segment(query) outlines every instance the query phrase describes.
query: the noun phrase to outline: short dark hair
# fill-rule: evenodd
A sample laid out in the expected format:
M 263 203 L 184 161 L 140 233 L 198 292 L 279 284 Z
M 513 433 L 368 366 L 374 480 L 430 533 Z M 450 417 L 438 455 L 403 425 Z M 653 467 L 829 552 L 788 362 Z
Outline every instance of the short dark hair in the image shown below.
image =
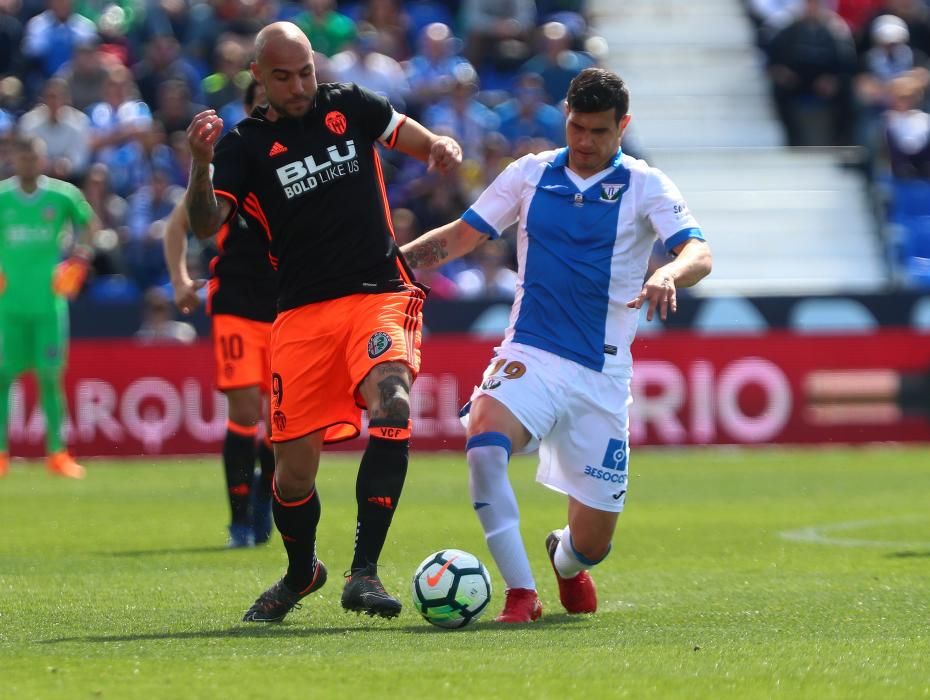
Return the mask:
M 628 88 L 622 79 L 614 73 L 600 68 L 588 68 L 583 70 L 571 81 L 566 98 L 567 104 L 570 111 L 585 113 L 603 112 L 613 108 L 618 123 L 629 111 L 630 96 Z

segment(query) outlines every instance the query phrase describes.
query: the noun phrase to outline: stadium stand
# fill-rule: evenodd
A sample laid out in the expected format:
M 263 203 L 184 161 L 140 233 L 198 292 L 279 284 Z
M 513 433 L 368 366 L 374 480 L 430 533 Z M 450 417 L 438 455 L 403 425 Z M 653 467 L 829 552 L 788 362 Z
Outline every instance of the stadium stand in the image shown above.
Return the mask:
M 930 130 L 923 70 L 930 47 L 930 4 L 925 0 L 708 0 L 699 4 L 682 0 L 515 0 L 408 0 L 404 2 L 313 0 L 110 3 L 11 0 L 0 5 L 0 178 L 9 174 L 8 142 L 16 127 L 58 139 L 54 172 L 81 185 L 105 226 L 97 242 L 96 275 L 80 300 L 85 304 L 139 306 L 147 289 L 168 283 L 158 246 L 161 191 L 171 200 L 185 184 L 189 160 L 182 125 L 204 103 L 235 120 L 242 115 L 240 104 L 254 32 L 273 19 L 294 19 L 315 38 L 321 80 L 344 77 L 383 86 L 411 115 L 462 140 L 468 158 L 459 175 L 440 183 L 423 169 L 385 156 L 391 203 L 409 229 L 421 232 L 450 220 L 513 158 L 560 143 L 559 93 L 578 69 L 596 63 L 617 70 L 632 86 L 634 122 L 623 145 L 663 169 L 677 182 L 715 245 L 716 271 L 696 293 L 703 295 L 844 294 L 930 286 L 928 165 Z M 828 26 L 849 25 L 837 41 L 859 52 L 847 74 L 856 103 L 842 121 L 852 134 L 809 140 L 842 146 L 795 148 L 772 98 L 772 40 L 814 5 Z M 488 273 L 487 265 L 514 266 L 513 243 L 506 238 L 509 249 L 496 263 L 476 256 L 440 271 L 433 281 L 444 299 L 475 295 L 457 282 Z M 517 18 L 504 41 L 488 42 L 488 28 L 502 11 Z M 803 131 L 830 132 L 821 112 L 801 103 Z M 193 242 L 190 263 L 203 269 L 214 251 Z M 89 155 L 61 134 L 88 128 Z M 67 114 L 67 126 L 55 123 L 59 114 Z
M 714 243 L 715 269 L 697 293 L 799 294 L 878 290 L 888 286 L 890 278 L 864 178 L 844 166 L 844 151 L 788 148 L 771 102 L 762 55 L 757 48 L 751 23 L 739 0 L 712 0 L 698 4 L 675 0 L 616 3 L 602 0 L 591 3 L 593 17 L 611 48 L 608 65 L 629 80 L 633 97 L 633 136 L 649 160 L 669 174 L 685 194 L 690 206 Z

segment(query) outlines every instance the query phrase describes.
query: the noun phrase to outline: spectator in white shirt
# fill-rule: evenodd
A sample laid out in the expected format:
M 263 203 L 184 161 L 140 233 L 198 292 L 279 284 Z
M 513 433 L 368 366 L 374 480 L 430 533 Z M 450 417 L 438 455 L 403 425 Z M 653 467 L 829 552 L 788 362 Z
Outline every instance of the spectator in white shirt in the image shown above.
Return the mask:
M 69 85 L 63 79 L 52 77 L 46 83 L 41 94 L 41 103 L 21 117 L 18 127 L 23 134 L 39 137 L 47 146 L 48 174 L 56 178 L 71 181 L 77 181 L 87 169 L 90 158 L 90 120 L 86 115 L 71 106 Z

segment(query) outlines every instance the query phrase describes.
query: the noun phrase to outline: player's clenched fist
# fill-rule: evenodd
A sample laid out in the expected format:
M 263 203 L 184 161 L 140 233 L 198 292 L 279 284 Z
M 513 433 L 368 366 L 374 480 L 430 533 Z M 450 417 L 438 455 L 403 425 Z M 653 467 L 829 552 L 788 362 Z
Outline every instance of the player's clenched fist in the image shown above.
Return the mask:
M 206 284 L 206 280 L 193 280 L 187 279 L 173 284 L 175 303 L 182 313 L 186 315 L 190 314 L 199 305 L 200 301 L 198 293 Z
M 222 132 L 223 126 L 223 120 L 217 116 L 215 111 L 211 109 L 199 113 L 195 116 L 188 128 L 187 133 L 193 160 L 201 164 L 209 164 L 213 158 L 213 149 Z
M 439 137 L 431 146 L 428 165 L 429 170 L 435 169 L 442 173 L 446 173 L 455 169 L 462 161 L 462 152 L 460 146 L 454 139 L 447 137 Z

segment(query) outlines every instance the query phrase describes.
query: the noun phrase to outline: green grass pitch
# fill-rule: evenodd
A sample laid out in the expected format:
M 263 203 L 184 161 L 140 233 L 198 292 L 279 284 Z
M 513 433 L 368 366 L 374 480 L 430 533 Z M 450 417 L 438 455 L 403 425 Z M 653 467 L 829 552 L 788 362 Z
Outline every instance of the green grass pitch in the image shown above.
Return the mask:
M 342 612 L 340 574 L 350 561 L 354 530 L 355 457 L 325 456 L 319 484 L 323 503 L 318 552 L 330 569 L 331 581 L 280 624 L 263 626 L 238 622 L 257 594 L 282 574 L 285 558 L 279 539 L 255 550 L 223 551 L 227 515 L 219 459 L 89 463 L 86 482 L 70 482 L 48 477 L 40 467 L 17 464 L 0 484 L 0 698 L 323 698 L 327 697 L 530 698 L 913 698 L 930 696 L 930 461 L 926 449 L 876 449 L 636 451 L 632 462 L 631 489 L 611 555 L 595 572 L 601 607 L 593 617 L 563 614 L 542 541 L 549 530 L 565 523 L 563 498 L 533 483 L 534 461 L 517 459 L 511 470 L 522 508 L 523 527 L 546 613 L 531 627 L 505 628 L 492 622 L 501 605 L 502 586 L 470 506 L 462 456 L 415 454 L 380 570 L 388 589 L 402 594 L 405 611 L 394 621 L 373 620 Z M 410 577 L 422 557 L 445 546 L 476 553 L 490 568 L 496 591 L 489 612 L 472 628 L 454 632 L 432 628 L 417 616 L 410 601 Z

